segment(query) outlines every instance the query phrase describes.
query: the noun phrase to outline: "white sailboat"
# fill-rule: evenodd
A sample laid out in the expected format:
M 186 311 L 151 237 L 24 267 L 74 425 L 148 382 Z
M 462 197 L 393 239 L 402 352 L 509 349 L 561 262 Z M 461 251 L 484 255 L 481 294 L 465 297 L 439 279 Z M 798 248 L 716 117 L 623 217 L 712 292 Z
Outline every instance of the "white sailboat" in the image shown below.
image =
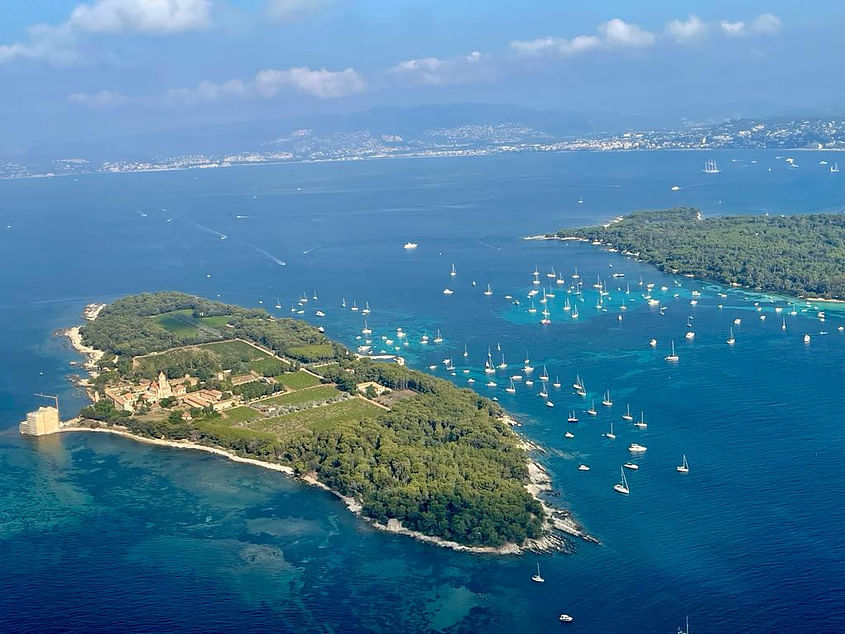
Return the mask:
M 571 410 L 568 415 L 567 422 L 572 423 L 577 423 L 578 421 L 575 410 Z
M 840 168 L 838 166 L 838 162 L 834 162 L 833 165 L 831 165 L 829 169 L 830 173 L 838 173 L 840 172 Z
M 467 345 L 465 344 L 464 352 L 463 353 L 463 357 L 466 358 L 469 356 L 468 349 L 467 350 Z
M 628 485 L 623 468 L 620 466 L 621 481 L 614 485 L 613 489 L 617 492 L 621 494 L 628 495 L 630 491 Z
M 676 471 L 680 473 L 685 473 L 683 474 L 689 473 L 689 465 L 685 454 L 683 454 L 682 463 L 681 465 L 676 466 Z
M 626 413 L 622 415 L 622 419 L 627 421 L 631 421 L 634 419 L 633 418 L 630 413 L 630 405 L 628 404 L 626 408 Z
M 489 283 L 488 283 L 487 287 L 484 292 L 484 295 L 487 296 L 491 296 L 493 293 L 492 289 Z
M 729 337 L 726 341 L 727 345 L 732 345 L 735 343 L 735 339 L 732 327 L 730 327 L 730 330 Z
M 506 363 L 504 353 L 501 353 L 501 359 L 502 359 L 501 363 L 497 365 L 497 369 L 503 370 L 507 368 L 508 364 Z
M 543 325 L 547 325 L 551 324 L 550 315 L 550 311 L 549 313 L 548 309 L 544 308 L 542 312 L 542 316 L 543 316 L 540 322 Z
M 647 428 L 647 424 L 644 420 L 644 413 L 642 410 L 640 420 L 634 423 L 634 425 L 638 428 L 643 429 Z
M 561 384 L 559 379 L 557 376 L 552 384 L 555 389 L 557 389 L 561 388 Z
M 511 378 L 509 386 L 505 389 L 506 392 L 511 394 L 515 394 L 516 390 L 515 385 L 513 381 Z
M 541 576 L 540 571 L 539 563 L 537 563 L 537 572 L 536 574 L 532 576 L 532 581 L 536 582 L 537 583 L 544 583 L 545 579 Z
M 670 355 L 665 356 L 664 359 L 667 361 L 672 362 L 676 362 L 679 360 L 679 356 L 675 353 L 674 342 L 672 339 L 671 346 L 671 351 Z
M 367 335 L 372 333 L 372 330 L 368 327 L 366 319 L 365 318 L 363 325 L 363 327 L 361 331 L 362 334 Z
M 718 167 L 716 162 L 714 159 L 710 159 L 705 162 L 705 167 L 703 171 L 704 173 L 713 174 L 719 173 L 721 171 Z
M 613 424 L 611 420 L 610 424 L 610 428 L 609 432 L 604 433 L 603 436 L 610 439 L 615 439 L 616 437 L 615 432 L 614 434 Z
M 450 276 L 453 277 L 455 277 L 457 273 L 456 274 L 456 269 L 454 263 L 451 266 Z
M 484 372 L 487 374 L 495 374 L 495 368 L 492 359 L 492 353 L 488 347 L 488 352 L 487 359 L 485 362 Z
M 631 443 L 628 448 L 630 453 L 644 453 L 648 448 L 637 443 Z
M 593 416 L 597 416 L 597 411 L 595 408 L 595 401 L 593 398 L 590 408 L 586 410 L 586 414 Z
M 443 338 L 439 329 L 436 331 L 436 335 L 433 341 L 436 345 L 443 342 Z
M 606 390 L 605 395 L 602 401 L 602 405 L 605 406 L 609 407 L 613 405 L 613 400 L 612 402 L 610 394 L 609 390 L 610 389 Z
M 544 363 L 542 372 L 539 377 L 540 380 L 545 382 L 549 380 L 549 376 L 547 372 L 546 366 Z

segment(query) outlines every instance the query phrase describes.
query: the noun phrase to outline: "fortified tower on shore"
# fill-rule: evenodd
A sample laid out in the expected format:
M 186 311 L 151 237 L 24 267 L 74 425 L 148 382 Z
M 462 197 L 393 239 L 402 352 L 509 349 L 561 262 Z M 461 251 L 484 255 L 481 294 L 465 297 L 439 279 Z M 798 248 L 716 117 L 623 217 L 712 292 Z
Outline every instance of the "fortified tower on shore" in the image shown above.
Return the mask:
M 51 434 L 59 431 L 59 412 L 56 407 L 42 406 L 35 411 L 27 413 L 27 419 L 19 424 L 19 430 L 21 434 L 38 436 Z
M 160 400 L 165 398 L 169 398 L 173 396 L 173 392 L 172 387 L 169 382 L 164 372 L 160 371 L 158 378 L 157 385 L 158 386 L 157 399 Z

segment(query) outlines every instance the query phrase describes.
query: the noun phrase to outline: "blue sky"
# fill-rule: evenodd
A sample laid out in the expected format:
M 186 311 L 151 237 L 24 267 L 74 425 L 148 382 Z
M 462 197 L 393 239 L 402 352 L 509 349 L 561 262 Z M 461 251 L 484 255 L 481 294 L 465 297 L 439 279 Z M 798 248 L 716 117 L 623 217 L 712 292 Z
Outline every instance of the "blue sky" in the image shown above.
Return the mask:
M 671 124 L 689 118 L 828 110 L 845 114 L 845 84 L 841 80 L 845 56 L 845 8 L 834 2 L 619 1 L 536 0 L 531 2 L 368 0 L 50 0 L 49 2 L 0 2 L 0 71 L 5 96 L 0 102 L 0 154 L 65 138 L 96 138 L 189 125 L 276 117 L 305 112 L 346 112 L 375 106 L 484 101 L 588 113 L 593 111 L 646 114 Z

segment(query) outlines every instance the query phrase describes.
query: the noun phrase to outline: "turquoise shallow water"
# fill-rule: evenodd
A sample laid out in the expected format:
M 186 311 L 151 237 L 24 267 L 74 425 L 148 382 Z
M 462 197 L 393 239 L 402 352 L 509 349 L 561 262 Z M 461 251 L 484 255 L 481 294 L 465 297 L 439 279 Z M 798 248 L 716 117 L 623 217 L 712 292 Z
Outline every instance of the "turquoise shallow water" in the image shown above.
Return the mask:
M 843 209 L 843 182 L 817 165 L 824 153 L 799 153 L 800 168 L 790 168 L 773 153 L 718 153 L 721 175 L 702 175 L 704 153 L 546 155 L 305 165 L 5 182 L 0 188 L 0 247 L 6 268 L 0 310 L 0 628 L 6 631 L 206 630 L 227 631 L 548 631 L 562 610 L 575 614 L 574 632 L 673 631 L 689 613 L 695 631 L 837 631 L 845 628 L 841 597 L 845 591 L 845 517 L 836 485 L 843 470 L 842 377 L 845 343 L 842 314 L 827 307 L 827 320 L 820 323 L 813 308 L 792 316 L 786 302 L 724 289 L 660 274 L 649 267 L 580 243 L 522 241 L 522 235 L 606 219 L 631 209 L 683 204 L 700 206 L 705 213 L 802 212 Z M 319 306 L 329 335 L 356 347 L 363 317 L 340 308 L 341 300 L 369 301 L 375 350 L 401 326 L 409 333 L 408 362 L 460 382 L 473 375 L 477 391 L 497 398 L 523 421 L 522 432 L 548 449 L 540 456 L 561 494 L 552 501 L 569 506 L 602 545 L 579 544 L 575 555 L 493 558 L 454 553 L 374 531 L 350 515 L 332 496 L 266 471 L 208 456 L 144 446 L 122 439 L 85 434 L 36 440 L 19 438 L 15 423 L 38 402 L 33 392 L 60 393 L 68 413 L 85 402 L 67 381 L 75 355 L 51 332 L 76 322 L 84 304 L 166 287 L 249 305 L 291 305 L 303 292 L 320 298 L 308 303 L 308 320 Z M 551 267 L 569 276 L 576 265 L 588 287 L 575 322 L 562 310 L 566 286 L 553 285 L 552 324 L 542 328 L 524 309 L 535 265 L 544 276 Z M 564 385 L 550 392 L 551 409 L 523 383 L 513 397 L 501 390 L 526 355 Z M 615 405 L 589 420 L 569 386 L 578 372 L 585 380 L 592 399 L 610 388 Z M 631 441 L 648 445 L 625 498 L 611 491 Z M 494 390 L 485 387 L 480 368 L 487 350 L 499 342 L 510 365 Z M 595 276 L 626 275 L 608 286 L 607 312 L 596 310 Z M 635 417 L 642 409 L 650 426 L 638 431 L 620 419 L 628 401 Z M 666 307 L 664 316 L 643 301 L 640 275 Z M 441 329 L 445 342 L 422 346 L 418 337 Z M 673 338 L 681 361 L 675 366 L 662 361 Z M 673 469 L 686 452 L 692 473 L 682 477 Z M 735 347 L 724 344 L 731 322 L 739 316 Z M 529 580 L 537 560 L 547 581 L 540 587 Z M 451 357 L 458 368 L 451 378 L 441 362 Z M 579 410 L 580 423 L 566 424 L 567 410 Z M 690 315 L 697 336 L 684 339 Z M 618 438 L 602 438 L 612 420 Z M 518 309 L 503 297 L 506 292 L 522 300 Z M 414 252 L 401 247 L 408 240 L 420 243 Z

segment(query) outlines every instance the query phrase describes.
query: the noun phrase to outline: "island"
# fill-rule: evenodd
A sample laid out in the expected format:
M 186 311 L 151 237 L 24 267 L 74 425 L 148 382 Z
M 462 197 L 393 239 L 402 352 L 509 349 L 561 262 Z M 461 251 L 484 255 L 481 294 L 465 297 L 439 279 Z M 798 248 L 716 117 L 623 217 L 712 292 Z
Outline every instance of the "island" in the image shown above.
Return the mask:
M 726 284 L 810 299 L 845 300 L 845 213 L 802 214 L 783 216 L 758 215 L 703 217 L 698 209 L 677 207 L 667 210 L 634 212 L 604 225 L 562 230 L 544 237 L 560 239 L 580 239 L 607 246 L 647 262 L 667 272 L 707 279 Z
M 81 380 L 92 402 L 73 420 L 60 424 L 58 431 L 114 432 L 147 442 L 206 451 L 284 472 L 335 493 L 356 513 L 380 529 L 407 534 L 439 545 L 475 552 L 508 553 L 570 549 L 565 533 L 590 540 L 566 510 L 550 507 L 538 495 L 552 486 L 546 472 L 529 457 L 532 447 L 512 429 L 515 421 L 495 402 L 439 378 L 386 361 L 378 361 L 355 355 L 305 321 L 272 316 L 264 310 L 244 308 L 173 291 L 126 296 L 108 305 L 86 308 L 87 324 L 67 332 L 75 348 L 85 355 L 88 377 Z M 34 415 L 28 426 L 35 429 L 40 419 Z

